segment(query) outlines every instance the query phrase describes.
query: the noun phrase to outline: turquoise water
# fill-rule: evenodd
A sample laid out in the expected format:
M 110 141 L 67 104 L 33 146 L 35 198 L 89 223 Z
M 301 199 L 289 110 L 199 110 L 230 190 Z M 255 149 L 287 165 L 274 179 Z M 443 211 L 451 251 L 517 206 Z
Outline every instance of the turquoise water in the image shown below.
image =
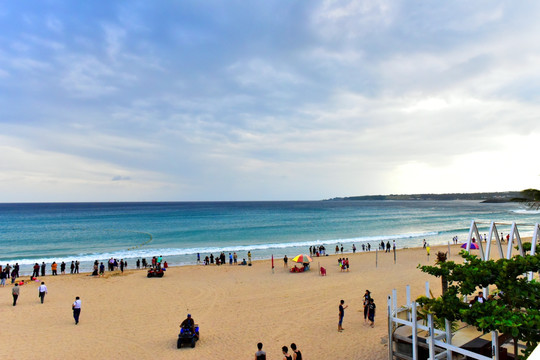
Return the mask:
M 28 273 L 31 264 L 79 260 L 83 271 L 88 271 L 94 260 L 103 261 L 111 257 L 127 259 L 130 268 L 138 258 L 162 255 L 172 265 L 194 264 L 198 252 L 201 256 L 236 251 L 242 259 L 250 249 L 254 259 L 274 257 L 292 256 L 308 250 L 309 246 L 324 244 L 331 253 L 336 244 L 342 244 L 348 252 L 354 242 L 357 248 L 369 242 L 374 250 L 379 242 L 396 240 L 397 248 L 421 246 L 424 238 L 431 244 L 445 244 L 457 235 L 461 241 L 465 241 L 472 220 L 486 222 L 481 231 L 487 232 L 490 220 L 533 225 L 540 221 L 540 212 L 524 210 L 519 204 L 484 204 L 473 201 L 299 201 L 295 202 L 218 202 L 112 203 L 0 204 L 0 241 L 2 248 L 0 264 L 19 262 L 23 273 Z M 519 226 L 522 237 L 530 234 L 525 226 Z M 511 225 L 499 225 L 499 230 L 508 233 Z

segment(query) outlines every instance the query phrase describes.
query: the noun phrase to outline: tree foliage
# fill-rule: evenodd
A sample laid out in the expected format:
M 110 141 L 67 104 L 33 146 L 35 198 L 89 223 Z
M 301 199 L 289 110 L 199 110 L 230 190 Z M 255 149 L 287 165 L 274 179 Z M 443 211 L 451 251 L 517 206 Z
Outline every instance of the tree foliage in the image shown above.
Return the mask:
M 528 356 L 540 341 L 540 283 L 534 279 L 529 282 L 524 274 L 530 271 L 537 273 L 540 269 L 540 255 L 516 256 L 510 259 L 504 259 L 484 261 L 474 255 L 462 251 L 461 256 L 466 260 L 462 265 L 451 261 L 439 262 L 434 266 L 418 266 L 422 271 L 438 277 L 446 277 L 449 285 L 448 290 L 440 297 L 433 299 L 425 297 L 418 298 L 418 302 L 437 317 L 446 318 L 451 321 L 459 320 L 471 325 L 482 331 L 498 331 L 526 344 L 526 349 L 522 356 Z M 480 288 L 491 287 L 497 288 L 497 295 L 484 303 L 475 302 L 471 305 L 462 301 L 464 295 L 471 295 Z
M 447 254 L 446 252 L 438 251 L 436 255 L 436 264 L 438 264 L 443 263 L 447 261 Z M 445 275 L 441 275 L 442 294 L 444 294 L 448 289 L 448 281 Z
M 532 208 L 537 210 L 540 209 L 540 190 L 534 189 L 530 188 L 532 189 L 527 189 L 520 192 L 520 197 L 513 198 L 512 201 L 517 202 L 521 202 L 526 203 L 528 207 Z
M 525 242 L 521 245 L 523 246 L 523 250 L 525 254 L 529 253 L 532 249 L 532 243 L 530 242 Z M 535 253 L 539 253 L 540 251 L 540 246 L 538 243 L 535 248 Z M 519 250 L 519 247 L 517 246 L 514 248 L 517 250 Z

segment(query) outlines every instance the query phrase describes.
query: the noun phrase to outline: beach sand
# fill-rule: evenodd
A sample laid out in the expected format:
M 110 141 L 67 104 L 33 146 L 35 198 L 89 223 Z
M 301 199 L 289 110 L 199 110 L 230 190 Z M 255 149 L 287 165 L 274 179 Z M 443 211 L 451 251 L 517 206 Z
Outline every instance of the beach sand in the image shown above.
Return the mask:
M 350 259 L 350 272 L 341 272 L 336 261 L 341 255 L 314 258 L 311 272 L 290 274 L 284 267 L 282 259 L 276 259 L 274 273 L 269 260 L 254 262 L 253 266 L 189 266 L 169 268 L 163 278 L 146 278 L 145 270 L 129 270 L 123 274 L 107 272 L 104 278 L 91 277 L 87 274 L 50 276 L 38 279 L 45 282 L 49 289 L 43 305 L 38 300 L 38 282 L 24 285 L 16 307 L 12 306 L 11 285 L 0 289 L 0 314 L 2 321 L 2 335 L 0 339 L 0 359 L 46 359 L 59 358 L 98 359 L 114 357 L 128 359 L 253 359 L 257 343 L 262 342 L 268 359 L 282 359 L 281 346 L 296 343 L 306 359 L 387 359 L 387 297 L 395 287 L 398 292 L 398 304 L 405 304 L 406 284 L 411 285 L 411 296 L 415 298 L 425 294 L 425 282 L 430 281 L 434 296 L 440 295 L 440 280 L 417 270 L 418 264 L 434 264 L 437 250 L 448 251 L 448 246 L 432 247 L 429 262 L 424 248 L 398 249 L 395 265 L 393 253 L 379 252 L 377 268 L 375 251 L 343 254 Z M 190 312 L 200 327 L 201 337 L 195 348 L 176 348 L 179 324 Z M 377 306 L 375 327 L 371 328 L 363 322 L 362 297 L 366 289 L 370 290 Z M 82 299 L 80 325 L 74 325 L 71 308 L 76 295 Z M 347 306 L 342 332 L 337 332 L 338 306 L 341 298 Z M 452 245 L 449 260 L 460 261 L 458 245 Z M 318 274 L 318 265 L 327 268 L 327 277 Z

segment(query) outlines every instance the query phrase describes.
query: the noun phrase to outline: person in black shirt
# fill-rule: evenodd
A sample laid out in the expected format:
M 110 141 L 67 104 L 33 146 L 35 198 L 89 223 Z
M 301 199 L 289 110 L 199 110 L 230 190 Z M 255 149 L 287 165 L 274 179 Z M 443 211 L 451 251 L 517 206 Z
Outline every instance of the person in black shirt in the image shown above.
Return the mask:
M 368 310 L 368 318 L 371 323 L 370 326 L 373 327 L 374 327 L 374 321 L 376 305 L 374 303 L 373 297 L 369 299 Z
M 339 310 L 339 318 L 338 327 L 338 331 L 343 331 L 342 325 L 344 314 L 344 310 L 349 306 L 347 305 L 344 306 L 344 300 L 342 300 L 340 301 Z
M 469 303 L 472 305 L 472 304 L 477 302 L 480 303 L 485 303 L 487 301 L 485 297 L 483 296 L 483 292 L 481 291 L 479 291 L 477 296 L 475 296 L 473 300 Z
M 369 299 L 371 298 L 370 291 L 368 290 L 366 290 L 363 301 L 364 311 L 364 321 L 366 324 L 367 320 L 368 311 Z
M 288 355 L 288 350 L 287 346 L 283 346 L 282 349 L 283 354 L 284 356 L 283 360 L 291 360 L 293 359 L 291 355 Z
M 293 352 L 293 360 L 302 360 L 302 355 L 301 353 L 297 348 L 295 343 L 292 343 L 290 347 Z
M 186 319 L 181 323 L 180 327 L 189 329 L 191 332 L 195 334 L 195 324 L 193 319 L 191 316 L 191 314 L 188 314 Z

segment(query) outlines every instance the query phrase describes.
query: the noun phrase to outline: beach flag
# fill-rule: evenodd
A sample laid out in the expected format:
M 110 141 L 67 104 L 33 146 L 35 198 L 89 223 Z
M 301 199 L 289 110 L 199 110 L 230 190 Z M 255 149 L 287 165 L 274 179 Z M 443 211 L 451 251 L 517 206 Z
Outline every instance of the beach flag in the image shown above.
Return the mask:
M 272 253 L 271 263 L 272 267 L 272 269 L 274 269 L 274 258 Z

